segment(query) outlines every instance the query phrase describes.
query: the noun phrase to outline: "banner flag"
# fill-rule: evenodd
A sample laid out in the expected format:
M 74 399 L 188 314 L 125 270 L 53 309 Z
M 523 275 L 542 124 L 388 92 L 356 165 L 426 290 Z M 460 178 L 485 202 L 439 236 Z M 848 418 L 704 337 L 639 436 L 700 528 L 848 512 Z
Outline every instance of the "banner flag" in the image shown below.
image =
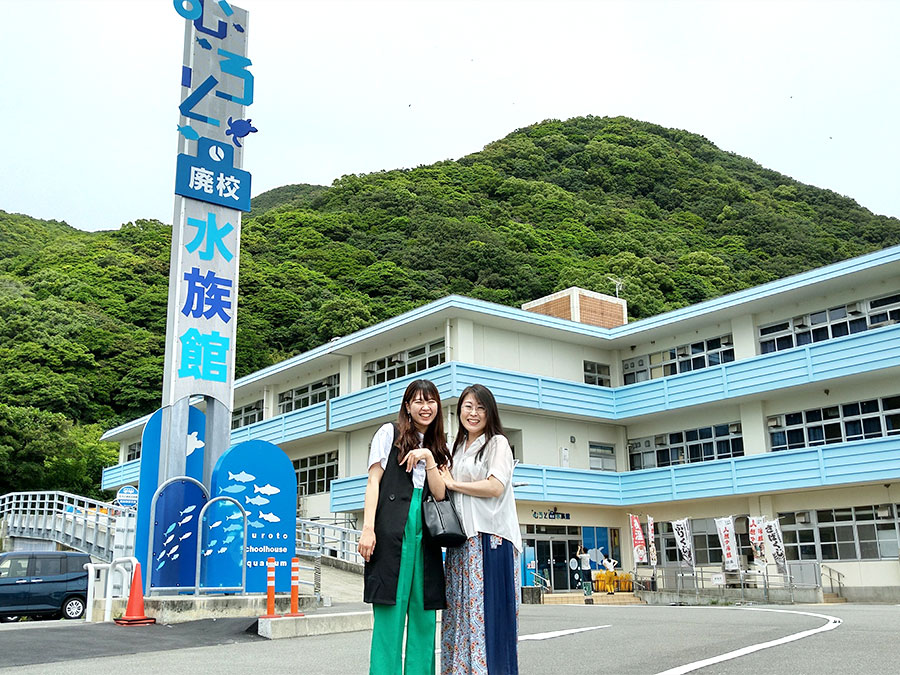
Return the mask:
M 764 528 L 766 521 L 765 516 L 751 516 L 749 519 L 749 539 L 754 558 L 754 565 L 761 567 L 765 567 L 766 563 L 764 540 Z
M 639 518 L 639 516 L 630 514 L 629 515 L 631 525 L 635 565 L 636 563 L 647 563 L 647 550 Z
M 647 518 L 647 528 L 648 532 L 647 536 L 648 542 L 648 548 L 650 563 L 654 568 L 658 566 L 658 557 L 655 543 L 654 522 L 653 517 L 648 515 Z
M 676 520 L 671 522 L 676 541 L 676 545 L 681 559 L 682 566 L 694 569 L 694 559 L 690 521 L 687 519 Z
M 787 570 L 783 540 L 779 522 L 776 520 L 766 520 L 764 527 L 765 536 L 767 540 L 779 574 L 787 574 Z
M 723 554 L 724 570 L 734 572 L 740 570 L 739 555 L 734 528 L 734 520 L 732 516 L 715 519 L 716 526 Z

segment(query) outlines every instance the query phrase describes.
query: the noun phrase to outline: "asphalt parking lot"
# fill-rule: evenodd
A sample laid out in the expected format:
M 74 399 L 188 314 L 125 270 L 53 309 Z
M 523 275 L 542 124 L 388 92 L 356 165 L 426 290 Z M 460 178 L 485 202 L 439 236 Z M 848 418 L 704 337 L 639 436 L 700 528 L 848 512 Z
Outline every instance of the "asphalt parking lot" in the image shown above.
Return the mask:
M 520 614 L 520 672 L 524 675 L 564 672 L 568 675 L 618 673 L 678 675 L 689 672 L 734 674 L 753 673 L 843 673 L 861 671 L 875 675 L 898 672 L 895 641 L 900 632 L 900 607 L 889 605 L 827 605 L 728 607 L 579 606 L 525 605 Z M 369 631 L 272 641 L 254 635 L 251 619 L 219 619 L 182 624 L 124 628 L 110 624 L 87 625 L 80 622 L 34 622 L 0 625 L 0 673 L 87 675 L 134 673 L 190 673 L 218 671 L 233 673 L 306 673 L 344 675 L 367 672 Z

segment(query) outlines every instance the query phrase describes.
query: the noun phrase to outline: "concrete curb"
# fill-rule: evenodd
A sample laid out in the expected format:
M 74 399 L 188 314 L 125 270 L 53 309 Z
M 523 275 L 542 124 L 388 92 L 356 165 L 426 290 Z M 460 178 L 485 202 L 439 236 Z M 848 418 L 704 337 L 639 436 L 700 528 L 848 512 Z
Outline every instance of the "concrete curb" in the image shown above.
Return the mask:
M 367 611 L 319 614 L 313 614 L 301 617 L 285 617 L 273 619 L 260 618 L 258 624 L 258 634 L 262 637 L 269 639 L 279 639 L 371 630 L 373 626 L 373 616 L 371 610 Z

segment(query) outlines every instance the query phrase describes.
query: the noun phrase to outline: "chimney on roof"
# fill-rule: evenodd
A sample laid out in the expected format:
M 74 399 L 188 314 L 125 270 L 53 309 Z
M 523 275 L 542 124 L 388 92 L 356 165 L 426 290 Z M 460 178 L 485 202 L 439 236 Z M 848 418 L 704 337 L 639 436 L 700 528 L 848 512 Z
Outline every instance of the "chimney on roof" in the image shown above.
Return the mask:
M 606 328 L 612 328 L 627 323 L 627 302 L 622 299 L 576 287 L 572 287 L 523 304 L 521 308 L 528 311 Z

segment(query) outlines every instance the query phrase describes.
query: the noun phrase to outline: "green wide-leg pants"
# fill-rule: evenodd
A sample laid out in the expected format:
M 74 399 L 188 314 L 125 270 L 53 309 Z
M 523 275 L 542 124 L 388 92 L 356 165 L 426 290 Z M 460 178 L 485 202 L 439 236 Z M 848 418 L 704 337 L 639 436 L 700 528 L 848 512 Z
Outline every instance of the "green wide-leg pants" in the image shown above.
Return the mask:
M 374 624 L 370 655 L 370 675 L 435 675 L 435 649 L 436 611 L 424 609 L 424 590 L 421 505 L 421 488 L 416 488 L 413 493 L 403 537 L 397 593 L 395 605 L 373 604 Z M 405 667 L 401 664 L 404 629 L 406 627 L 406 644 Z

